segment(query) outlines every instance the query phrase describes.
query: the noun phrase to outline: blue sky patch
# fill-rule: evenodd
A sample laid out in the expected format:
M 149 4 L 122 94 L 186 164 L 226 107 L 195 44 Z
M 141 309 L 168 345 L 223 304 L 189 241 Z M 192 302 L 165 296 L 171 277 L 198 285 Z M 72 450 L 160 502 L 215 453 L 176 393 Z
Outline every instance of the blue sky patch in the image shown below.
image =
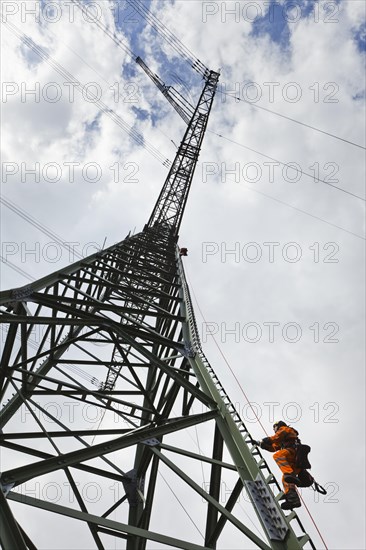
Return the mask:
M 23 41 L 22 40 L 20 47 L 20 51 L 22 56 L 27 64 L 28 68 L 32 69 L 38 66 L 43 60 L 34 50 Z M 27 39 L 35 46 L 40 47 L 31 38 L 27 36 Z M 47 51 L 43 48 L 41 48 L 44 55 L 48 56 Z
M 178 91 L 189 101 L 196 103 L 197 98 L 193 99 L 191 94 L 191 90 L 197 87 L 200 77 L 185 61 L 178 57 L 174 49 L 171 49 L 171 56 L 161 48 L 167 44 L 160 34 L 153 29 L 153 41 L 150 45 L 152 48 L 152 55 L 159 66 L 158 75 L 165 85 L 174 87 Z M 129 42 L 129 46 L 135 55 L 139 55 L 146 62 L 145 52 L 142 44 L 141 37 L 145 31 L 147 25 L 149 33 L 151 27 L 141 15 L 132 8 L 129 2 L 120 2 L 118 6 L 114 9 L 114 17 L 117 29 L 122 32 Z M 134 62 L 123 65 L 122 74 L 127 80 L 136 77 L 136 72 L 140 72 L 143 70 L 136 66 Z M 152 114 L 151 116 L 152 124 L 156 125 L 157 121 L 165 114 L 156 106 L 152 105 Z M 145 120 L 147 117 L 143 110 L 135 108 L 134 111 L 138 120 Z M 148 10 L 152 2 L 149 0 L 143 3 Z M 155 88 L 155 84 L 147 77 L 146 83 L 150 82 L 152 87 Z M 152 96 L 149 101 L 154 104 L 154 100 Z M 177 36 L 184 40 L 184 36 Z M 155 93 L 159 94 L 158 89 Z
M 85 134 L 84 135 L 84 142 L 83 146 L 85 147 L 90 146 L 88 147 L 93 147 L 95 143 L 95 138 L 100 135 L 100 121 L 102 114 L 100 110 L 95 117 L 89 122 L 85 122 L 84 125 Z
M 140 36 L 142 35 L 147 23 L 145 19 L 139 15 L 127 1 L 125 1 L 116 3 L 113 10 L 116 29 L 122 31 L 124 35 L 128 38 L 132 51 L 138 55 L 140 49 Z M 150 0 L 143 3 L 149 9 L 151 2 Z
M 253 23 L 251 35 L 255 37 L 265 36 L 266 35 L 275 43 L 279 45 L 283 50 L 289 48 L 292 26 L 302 19 L 310 17 L 320 17 L 320 9 L 318 0 L 287 0 L 283 5 L 275 0 L 270 0 L 270 4 L 266 12 L 262 15 L 256 18 Z M 333 4 L 338 3 L 338 0 L 333 0 Z
M 141 107 L 132 106 L 132 110 L 136 115 L 139 120 L 146 120 L 149 118 L 150 114 L 147 110 L 140 108 Z
M 365 52 L 366 50 L 366 23 L 364 22 L 354 33 L 354 39 L 357 45 L 358 50 L 361 52 Z
M 90 122 L 86 122 L 85 125 L 85 130 L 88 132 L 99 132 L 100 130 L 100 124 L 101 112 L 99 112 L 94 119 Z
M 365 98 L 366 93 L 365 90 L 361 90 L 363 91 L 359 92 L 352 97 L 353 100 L 357 101 L 364 100 Z
M 258 37 L 268 35 L 273 42 L 278 44 L 285 49 L 289 46 L 290 30 L 286 18 L 284 17 L 283 6 L 272 0 L 267 12 L 254 20 L 252 27 L 251 36 Z

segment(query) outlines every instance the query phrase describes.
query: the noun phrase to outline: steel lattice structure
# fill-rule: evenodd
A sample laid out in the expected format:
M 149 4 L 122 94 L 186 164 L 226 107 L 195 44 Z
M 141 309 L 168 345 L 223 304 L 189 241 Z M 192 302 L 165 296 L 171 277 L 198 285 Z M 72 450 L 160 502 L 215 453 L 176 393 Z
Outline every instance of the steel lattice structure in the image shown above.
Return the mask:
M 108 548 L 113 537 L 120 540 L 127 550 L 142 550 L 146 548 L 180 548 L 191 550 L 220 548 L 229 539 L 261 549 L 292 550 L 314 546 L 295 512 L 285 516 L 276 503 L 283 493 L 257 447 L 252 445 L 249 433 L 202 350 L 189 291 L 178 246 L 178 233 L 215 93 L 219 75 L 212 71 L 207 74 L 200 99 L 188 117 L 171 97 L 171 102 L 188 122 L 186 132 L 151 216 L 143 231 L 25 287 L 2 292 L 0 296 L 1 316 L 7 335 L 1 358 L 1 480 L 2 484 L 0 538 L 4 550 L 25 549 L 33 550 L 43 544 L 34 538 L 31 516 L 33 512 L 50 521 L 55 514 L 66 519 L 60 525 L 77 525 L 77 537 L 85 536 L 91 546 L 99 549 Z M 36 485 L 39 481 L 68 486 L 72 499 L 57 502 L 43 494 L 30 495 L 24 488 L 28 482 Z M 236 502 L 244 488 L 250 497 L 251 507 L 256 513 L 259 535 L 248 524 Z M 113 482 L 118 491 L 103 493 L 97 502 L 91 503 L 81 489 L 96 480 L 103 486 Z M 187 443 L 197 427 L 203 427 L 212 452 L 204 453 Z M 92 429 L 80 412 L 80 405 L 101 411 L 100 421 Z M 183 524 L 191 504 L 195 511 L 194 523 L 201 535 L 193 535 Z M 233 485 L 225 502 L 220 502 L 220 487 L 228 474 Z M 195 472 L 204 467 L 209 469 L 210 482 L 204 488 Z M 166 474 L 175 489 L 167 490 Z M 186 502 L 176 495 L 180 485 Z M 53 528 L 50 524 L 48 531 L 52 540 Z

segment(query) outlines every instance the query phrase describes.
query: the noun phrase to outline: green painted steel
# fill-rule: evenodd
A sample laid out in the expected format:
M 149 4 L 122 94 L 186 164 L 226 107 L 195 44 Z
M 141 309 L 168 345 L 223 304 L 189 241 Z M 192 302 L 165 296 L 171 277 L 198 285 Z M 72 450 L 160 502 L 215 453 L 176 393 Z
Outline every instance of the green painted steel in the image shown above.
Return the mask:
M 9 500 L 24 504 L 72 518 L 99 526 L 107 527 L 112 535 L 114 532 L 127 533 L 135 537 L 141 537 L 156 542 L 176 548 L 180 548 L 184 550 L 211 550 L 204 546 L 194 544 L 184 540 L 180 540 L 174 537 L 166 536 L 155 532 L 149 531 L 115 521 L 106 519 L 102 517 L 97 516 L 48 502 L 24 495 L 10 492 L 8 496 Z M 23 550 L 21 546 L 8 546 L 13 550 Z
M 195 356 L 189 359 L 193 370 L 196 372 L 201 388 L 216 402 L 220 415 L 216 422 L 243 483 L 248 480 L 253 481 L 259 476 L 266 482 L 259 464 L 254 458 L 249 446 L 239 428 L 239 424 L 243 425 L 241 421 L 235 421 L 233 412 L 228 408 L 228 397 L 224 400 L 221 391 L 222 387 L 217 381 L 215 382 L 208 368 L 209 364 L 203 353 L 201 346 L 192 304 L 188 287 L 186 280 L 182 261 L 177 250 L 177 260 L 180 277 L 182 284 L 182 312 L 187 321 L 183 324 L 183 332 L 186 342 L 191 348 Z M 288 534 L 284 542 L 270 541 L 271 547 L 275 550 L 298 550 L 303 547 L 291 527 L 290 523 L 277 504 L 278 512 L 288 524 Z M 246 430 L 244 435 L 249 435 Z
M 2 487 L 0 487 L 0 543 L 4 549 L 22 550 L 26 550 L 27 547 L 18 525 L 13 516 L 6 498 L 3 493 Z
M 245 482 L 260 475 L 276 497 L 280 494 L 279 486 L 260 453 L 250 442 L 250 435 L 225 392 L 201 348 L 193 309 L 177 245 L 178 234 L 219 78 L 218 72 L 206 71 L 202 93 L 193 112 L 181 110 L 189 125 L 150 218 L 143 231 L 29 285 L 0 293 L 0 321 L 6 328 L 6 338 L 0 364 L 0 395 L 2 402 L 0 414 L 2 466 L 1 483 L 15 485 L 19 492 L 11 491 L 3 498 L 1 542 L 4 550 L 38 547 L 28 537 L 26 524 L 17 526 L 18 508 L 11 509 L 8 502 L 13 501 L 28 507 L 26 518 L 32 524 L 32 508 L 61 515 L 79 523 L 80 545 L 84 534 L 100 550 L 106 547 L 105 535 L 126 539 L 126 550 L 145 550 L 151 541 L 170 547 L 198 550 L 221 549 L 229 526 L 240 539 L 264 550 L 298 550 L 305 544 L 315 549 L 294 512 L 285 519 L 290 527 L 285 542 L 267 540 L 264 527 L 260 537 L 248 527 L 235 506 Z M 24 494 L 27 484 L 65 484 L 65 479 L 75 506 L 52 503 L 45 492 L 40 499 Z M 93 483 L 96 478 L 106 485 L 114 481 L 118 490 L 97 504 L 88 502 L 79 485 Z M 191 431 L 203 426 L 210 439 L 210 450 L 201 455 L 190 439 Z M 158 513 L 164 504 L 173 510 L 176 530 L 181 529 L 183 535 L 174 537 Z M 220 484 L 228 474 L 235 482 L 225 506 L 220 502 Z M 102 415 L 93 429 L 77 407 L 90 407 Z M 194 478 L 204 465 L 210 469 L 210 485 L 204 488 Z M 166 487 L 161 480 L 166 468 L 173 477 L 173 486 Z M 53 545 L 58 524 L 44 527 Z M 191 502 L 196 502 L 197 518 L 189 517 Z M 186 533 L 182 520 L 188 517 L 191 532 Z M 291 525 L 296 524 L 300 531 L 299 541 Z M 119 522 L 108 519 L 112 513 L 118 514 Z M 181 483 L 185 489 L 176 494 Z M 177 97 L 171 101 L 177 109 Z M 259 514 L 258 525 L 264 525 Z

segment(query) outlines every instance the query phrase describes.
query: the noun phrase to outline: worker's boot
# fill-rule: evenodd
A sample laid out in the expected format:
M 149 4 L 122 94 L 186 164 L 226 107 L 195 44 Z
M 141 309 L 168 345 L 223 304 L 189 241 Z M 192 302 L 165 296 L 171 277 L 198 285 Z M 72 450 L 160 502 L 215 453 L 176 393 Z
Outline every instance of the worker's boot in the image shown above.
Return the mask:
M 301 507 L 301 504 L 300 499 L 298 494 L 295 489 L 290 489 L 285 495 L 286 499 L 284 503 L 282 504 L 281 505 L 281 509 L 286 510 L 291 510 L 295 508 Z

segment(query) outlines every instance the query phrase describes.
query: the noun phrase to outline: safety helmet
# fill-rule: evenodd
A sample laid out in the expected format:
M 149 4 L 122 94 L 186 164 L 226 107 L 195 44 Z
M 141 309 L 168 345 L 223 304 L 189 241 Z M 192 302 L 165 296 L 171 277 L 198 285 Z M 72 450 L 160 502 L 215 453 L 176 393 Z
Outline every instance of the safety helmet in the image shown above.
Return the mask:
M 280 420 L 281 421 L 277 421 L 273 424 L 273 428 L 274 430 L 281 427 L 286 426 L 288 425 L 284 422 Z

